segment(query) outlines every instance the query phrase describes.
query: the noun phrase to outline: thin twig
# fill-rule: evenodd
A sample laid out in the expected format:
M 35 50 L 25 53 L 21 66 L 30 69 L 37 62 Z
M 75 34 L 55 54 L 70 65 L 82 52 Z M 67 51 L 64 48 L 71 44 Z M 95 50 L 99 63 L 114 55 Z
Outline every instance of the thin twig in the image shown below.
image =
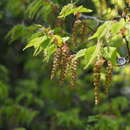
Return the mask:
M 126 43 L 126 46 L 129 58 L 130 58 L 130 52 L 129 43 L 125 35 L 124 38 L 124 39 Z
M 96 21 L 99 25 L 99 23 L 104 23 L 105 22 L 114 20 L 118 21 L 122 18 L 126 18 L 122 16 L 117 16 L 110 20 L 102 20 L 96 17 L 83 14 L 81 14 L 80 18 L 83 19 L 88 19 Z
M 81 14 L 81 16 L 80 17 L 84 19 L 90 19 L 96 21 L 98 23 L 104 23 L 106 21 L 102 20 L 101 20 L 96 17 L 87 15 Z

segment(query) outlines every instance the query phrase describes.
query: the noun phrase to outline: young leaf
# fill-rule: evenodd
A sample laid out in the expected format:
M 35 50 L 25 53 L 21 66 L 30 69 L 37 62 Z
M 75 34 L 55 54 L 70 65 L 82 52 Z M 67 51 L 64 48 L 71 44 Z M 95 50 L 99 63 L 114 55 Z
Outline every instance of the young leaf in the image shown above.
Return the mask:
M 89 13 L 93 11 L 90 9 L 88 9 L 82 6 L 80 6 L 74 9 L 74 14 L 79 13 L 79 12 L 82 13 Z
M 121 19 L 119 22 L 113 23 L 111 28 L 111 32 L 114 34 L 118 33 L 124 26 L 125 22 L 124 19 Z
M 47 40 L 47 36 L 45 34 L 44 36 L 38 37 L 37 37 L 33 39 L 27 44 L 23 50 L 24 50 L 30 47 L 39 48 L 42 42 L 45 42 L 43 41 Z
M 88 67 L 95 59 L 99 54 L 101 49 L 102 43 L 102 41 L 98 41 L 96 48 L 95 46 L 91 47 L 86 51 L 86 56 L 85 54 L 86 59 L 85 57 L 86 61 L 86 64 L 84 68 L 85 69 L 89 68 Z
M 72 9 L 74 8 L 74 4 L 70 3 L 69 4 L 63 7 L 60 13 L 59 18 L 64 18 L 72 13 Z
M 54 44 L 53 44 L 49 46 L 44 50 L 44 61 L 48 62 L 51 56 L 56 50 L 56 48 Z
M 114 47 L 105 47 L 103 50 L 103 57 L 107 59 L 108 60 L 109 60 L 114 64 L 116 64 L 117 53 L 117 49 Z
M 69 4 L 63 7 L 63 8 L 60 13 L 61 14 L 57 17 L 62 18 L 64 18 L 69 15 L 71 14 L 82 13 L 89 13 L 93 11 L 82 6 L 76 7 L 75 6 L 75 5 L 71 3 L 72 4 Z
M 77 53 L 75 56 L 74 60 L 75 60 L 85 55 L 87 50 L 88 49 L 82 49 L 78 52 Z
M 32 2 L 31 3 L 28 7 L 25 13 L 26 13 L 26 16 L 27 14 L 29 18 L 33 19 L 34 17 L 42 6 L 43 6 L 43 1 L 41 0 L 35 0 Z
M 96 38 L 100 39 L 105 36 L 106 32 L 110 29 L 111 22 L 105 22 L 104 24 L 100 26 L 96 32 L 97 33 L 93 33 L 95 34 L 93 35 L 88 39 L 90 40 Z
M 70 38 L 71 37 L 63 37 L 62 39 L 63 43 L 67 42 Z

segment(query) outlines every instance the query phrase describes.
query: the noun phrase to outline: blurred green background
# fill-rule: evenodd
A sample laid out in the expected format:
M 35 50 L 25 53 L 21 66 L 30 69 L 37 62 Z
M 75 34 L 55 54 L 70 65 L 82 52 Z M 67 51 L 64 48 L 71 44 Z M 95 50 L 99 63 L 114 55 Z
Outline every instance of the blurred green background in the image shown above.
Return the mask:
M 60 9 L 66 4 L 72 1 L 68 0 L 0 0 L 0 130 L 130 130 L 130 65 L 114 68 L 113 77 L 113 83 L 112 81 L 109 97 L 104 99 L 103 103 L 98 106 L 94 106 L 94 96 L 92 78 L 92 68 L 83 71 L 82 64 L 79 66 L 78 71 L 79 78 L 77 88 L 74 90 L 70 90 L 67 83 L 61 86 L 59 86 L 58 80 L 51 81 L 50 78 L 51 69 L 52 65 L 52 60 L 48 63 L 44 63 L 41 56 L 33 57 L 33 49 L 29 49 L 25 51 L 22 50 L 26 43 L 26 39 L 32 34 L 31 29 L 31 25 L 36 24 L 42 24 L 47 26 L 49 25 L 53 26 L 55 18 L 53 10 L 51 11 L 52 5 L 58 5 Z M 126 4 L 124 0 L 73 0 L 73 2 L 77 2 L 77 5 L 83 5 L 95 11 L 91 15 L 98 17 L 102 19 L 108 19 L 115 16 L 118 16 L 120 12 L 125 8 Z M 20 27 L 14 30 L 9 38 L 6 37 L 8 32 L 16 25 Z M 68 28 L 72 22 L 67 22 L 67 26 Z M 30 26 L 29 29 L 23 26 Z

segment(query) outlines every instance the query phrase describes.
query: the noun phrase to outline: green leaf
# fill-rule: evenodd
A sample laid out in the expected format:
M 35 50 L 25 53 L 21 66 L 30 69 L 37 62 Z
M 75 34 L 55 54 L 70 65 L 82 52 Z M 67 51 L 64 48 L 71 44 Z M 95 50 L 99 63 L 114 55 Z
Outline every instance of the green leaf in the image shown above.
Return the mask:
M 89 123 L 98 121 L 96 114 L 95 116 L 89 116 L 87 122 Z
M 111 23 L 112 22 L 105 22 L 104 24 L 100 26 L 96 32 L 97 33 L 93 33 L 95 34 L 93 35 L 88 39 L 90 40 L 95 38 L 100 39 L 105 36 L 106 32 L 107 34 L 107 31 L 109 31 Z
M 38 37 L 37 37 L 33 39 L 27 44 L 23 50 L 24 50 L 31 47 L 38 48 L 41 44 L 43 42 L 46 40 L 47 40 L 47 36 L 45 34 L 44 36 Z
M 48 62 L 51 56 L 56 50 L 56 48 L 54 44 L 53 44 L 49 46 L 44 50 L 44 61 Z
M 119 22 L 113 23 L 111 28 L 111 32 L 114 34 L 118 33 L 124 26 L 125 22 L 124 19 L 121 19 Z
M 67 42 L 70 38 L 71 37 L 63 37 L 62 39 L 63 43 Z
M 76 53 L 74 60 L 75 60 L 83 56 L 86 54 L 86 52 L 88 49 L 82 49 L 78 53 Z M 89 48 L 90 49 L 90 48 Z
M 8 87 L 7 89 L 8 86 L 2 82 L 0 80 L 0 99 L 6 98 L 8 95 Z
M 17 25 L 12 28 L 7 34 L 5 37 L 5 39 L 10 39 L 9 43 L 11 43 L 19 39 L 23 38 L 23 39 L 28 36 L 30 36 L 28 34 L 27 27 L 21 24 L 22 25 Z
M 16 128 L 13 130 L 27 130 L 24 128 Z
M 43 5 L 43 1 L 41 0 L 35 0 L 32 2 L 31 3 L 26 10 L 25 14 L 30 18 L 33 19 L 34 17 L 38 12 Z
M 63 7 L 61 11 L 59 16 L 57 17 L 61 18 L 64 18 L 69 15 L 73 12 L 74 4 L 73 3 L 69 3 L 69 4 Z
M 85 65 L 84 69 L 87 69 L 88 68 L 90 64 L 92 64 L 95 59 L 100 52 L 102 44 L 102 41 L 98 41 L 96 48 L 95 46 L 89 48 L 86 52 L 85 57 L 86 61 L 86 65 Z
M 117 48 L 120 48 L 124 43 L 121 35 L 117 34 L 115 35 L 111 38 L 110 45 Z
M 82 6 L 77 7 L 76 8 L 74 4 L 71 3 L 63 7 L 63 9 L 61 11 L 59 16 L 57 17 L 62 18 L 64 18 L 69 15 L 71 14 L 82 13 L 89 13 L 93 11 Z
M 88 9 L 82 6 L 80 6 L 74 9 L 74 14 L 79 13 L 79 12 L 82 13 L 89 13 L 93 11 L 90 9 Z
M 116 64 L 117 53 L 117 49 L 114 47 L 105 47 L 103 50 L 103 57 L 108 60 L 109 60 L 114 64 Z

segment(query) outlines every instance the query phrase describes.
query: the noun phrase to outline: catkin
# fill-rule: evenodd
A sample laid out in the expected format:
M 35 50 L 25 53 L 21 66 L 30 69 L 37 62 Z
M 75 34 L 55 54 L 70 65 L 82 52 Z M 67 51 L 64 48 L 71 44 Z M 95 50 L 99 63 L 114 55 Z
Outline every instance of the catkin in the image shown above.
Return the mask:
M 62 53 L 61 64 L 60 68 L 61 66 L 61 76 L 60 77 L 62 83 L 65 79 L 67 75 L 67 68 L 69 53 L 69 48 L 67 44 L 64 44 L 62 47 Z
M 61 56 L 62 53 L 61 48 L 57 48 L 57 49 L 54 55 L 53 64 L 51 74 L 51 78 L 52 80 L 55 76 L 56 71 L 59 69 L 60 65 L 61 58 L 62 54 Z
M 109 60 L 107 63 L 106 74 L 106 78 L 104 88 L 105 90 L 105 94 L 108 95 L 109 87 L 112 80 L 112 75 L 113 67 L 111 62 Z
M 102 66 L 105 61 L 103 58 L 99 58 L 101 59 L 97 60 L 94 66 L 93 72 L 94 70 L 94 82 L 93 80 L 95 88 L 94 89 L 95 99 L 95 103 L 96 105 L 100 103 L 100 73 Z
M 63 27 L 64 23 L 64 21 L 62 19 L 58 18 L 56 20 L 56 25 L 55 23 L 56 27 Z
M 71 55 L 70 58 L 70 69 L 71 75 L 71 79 L 70 83 L 72 88 L 74 88 L 76 84 L 76 80 L 78 79 L 77 72 L 78 61 L 74 59 L 75 55 Z
M 87 22 L 86 24 L 83 20 L 80 30 L 80 33 L 82 41 L 84 41 L 85 36 L 87 31 Z
M 81 23 L 81 20 L 76 20 L 74 23 L 72 30 L 72 42 L 74 46 L 77 40 L 78 35 L 77 37 L 78 34 L 78 28 Z

